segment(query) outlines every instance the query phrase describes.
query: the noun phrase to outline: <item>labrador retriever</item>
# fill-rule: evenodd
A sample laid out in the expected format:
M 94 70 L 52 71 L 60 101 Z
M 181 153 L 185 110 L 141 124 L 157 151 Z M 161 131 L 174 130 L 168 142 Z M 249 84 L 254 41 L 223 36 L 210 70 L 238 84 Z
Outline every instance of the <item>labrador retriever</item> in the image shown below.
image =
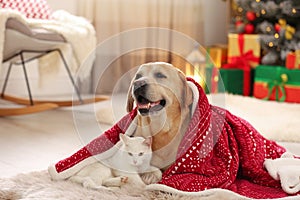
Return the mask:
M 153 165 L 163 170 L 167 169 L 175 160 L 178 147 L 187 128 L 191 117 L 191 106 L 193 99 L 193 95 L 185 76 L 182 72 L 170 64 L 162 62 L 154 62 L 141 65 L 137 71 L 132 81 L 128 92 L 127 111 L 130 112 L 136 103 L 136 105 L 138 112 L 134 126 L 132 135 L 145 137 L 152 136 L 153 141 L 152 144 L 153 155 L 152 164 Z

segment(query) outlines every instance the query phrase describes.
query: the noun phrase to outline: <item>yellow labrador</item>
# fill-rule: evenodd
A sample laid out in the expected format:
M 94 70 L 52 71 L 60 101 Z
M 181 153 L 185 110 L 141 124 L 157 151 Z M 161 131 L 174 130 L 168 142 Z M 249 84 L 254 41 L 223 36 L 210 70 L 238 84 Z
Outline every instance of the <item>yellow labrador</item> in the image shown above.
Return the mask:
M 179 70 L 170 64 L 162 62 L 154 62 L 141 65 L 137 71 L 132 81 L 128 92 L 127 111 L 131 111 L 136 103 L 138 111 L 137 117 L 130 128 L 132 131 L 131 135 L 147 137 L 152 136 L 152 144 L 153 154 L 152 165 L 164 170 L 170 166 L 175 160 L 178 147 L 189 123 L 191 115 L 190 106 L 193 100 L 193 94 L 187 83 L 185 75 Z

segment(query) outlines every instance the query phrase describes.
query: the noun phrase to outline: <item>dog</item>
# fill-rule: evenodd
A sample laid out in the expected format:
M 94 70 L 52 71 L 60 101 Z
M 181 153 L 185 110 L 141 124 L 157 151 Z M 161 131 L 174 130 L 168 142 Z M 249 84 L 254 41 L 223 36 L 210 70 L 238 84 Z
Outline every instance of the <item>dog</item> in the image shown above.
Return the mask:
M 152 141 L 153 156 L 151 164 L 159 168 L 163 171 L 167 169 L 175 160 L 178 147 L 186 130 L 191 118 L 191 105 L 193 101 L 193 94 L 190 87 L 189 87 L 184 73 L 170 64 L 162 62 L 153 62 L 151 63 L 142 64 L 138 69 L 131 83 L 128 91 L 127 106 L 127 110 L 128 112 L 132 111 L 135 103 L 138 110 L 138 114 L 134 123 L 134 127 L 132 131 L 132 136 L 141 136 L 145 138 L 152 136 Z

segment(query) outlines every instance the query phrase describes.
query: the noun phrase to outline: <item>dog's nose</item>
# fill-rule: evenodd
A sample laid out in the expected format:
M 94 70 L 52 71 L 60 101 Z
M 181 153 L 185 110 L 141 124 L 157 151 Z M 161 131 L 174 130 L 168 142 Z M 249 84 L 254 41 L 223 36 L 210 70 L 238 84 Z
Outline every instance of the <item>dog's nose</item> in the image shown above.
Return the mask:
M 136 89 L 144 86 L 147 85 L 147 82 L 146 78 L 142 78 L 135 80 L 133 84 L 134 84 L 134 89 Z

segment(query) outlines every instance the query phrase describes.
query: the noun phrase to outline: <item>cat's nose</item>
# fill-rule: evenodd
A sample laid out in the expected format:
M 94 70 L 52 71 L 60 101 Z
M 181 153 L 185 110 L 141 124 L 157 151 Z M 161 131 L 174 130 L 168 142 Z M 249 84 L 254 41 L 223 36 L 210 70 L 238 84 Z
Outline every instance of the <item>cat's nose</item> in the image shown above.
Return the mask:
M 135 164 L 137 164 L 137 161 L 135 160 L 132 162 Z

